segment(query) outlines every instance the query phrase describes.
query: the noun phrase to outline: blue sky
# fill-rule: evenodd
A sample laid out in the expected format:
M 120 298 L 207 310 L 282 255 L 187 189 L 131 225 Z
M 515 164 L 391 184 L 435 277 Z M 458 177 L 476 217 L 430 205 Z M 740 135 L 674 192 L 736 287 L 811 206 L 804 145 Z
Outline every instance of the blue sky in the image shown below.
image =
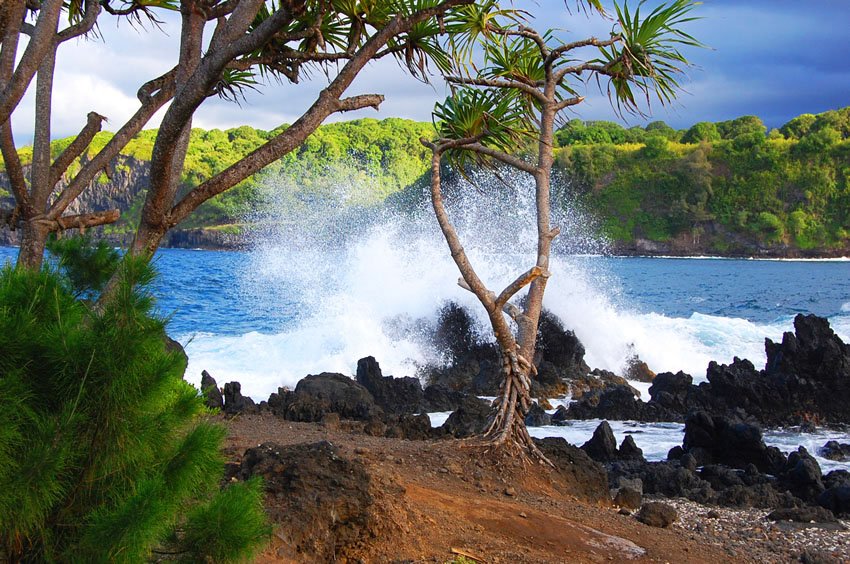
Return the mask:
M 652 106 L 650 118 L 630 117 L 627 125 L 639 125 L 659 118 L 680 129 L 702 120 L 718 121 L 754 113 L 774 128 L 800 113 L 815 113 L 850 105 L 850 2 L 843 0 L 812 0 L 804 2 L 757 0 L 751 1 L 707 0 L 695 10 L 701 18 L 686 29 L 711 48 L 687 51 L 694 65 L 683 82 L 685 91 L 672 107 Z M 102 39 L 73 42 L 59 54 L 54 111 L 54 138 L 77 132 L 91 109 L 110 118 L 107 128 L 114 129 L 136 109 L 135 91 L 141 83 L 169 69 L 177 49 L 177 30 L 171 17 L 161 30 L 143 30 L 105 20 L 101 27 Z M 238 105 L 210 99 L 196 115 L 195 126 L 226 128 L 244 124 L 266 129 L 294 121 L 309 104 L 325 80 L 321 75 L 301 85 L 267 85 Z M 365 70 L 349 93 L 383 92 L 387 98 L 380 111 L 366 110 L 341 117 L 402 117 L 428 121 L 433 104 L 446 96 L 445 86 L 438 80 L 427 86 L 407 77 L 393 61 L 384 61 Z M 606 36 L 612 22 L 567 11 L 562 0 L 516 0 L 515 5 L 532 13 L 537 29 L 553 27 L 569 40 L 593 35 Z M 586 86 L 587 101 L 576 109 L 574 118 L 618 120 L 605 95 L 599 93 L 594 83 Z M 13 119 L 18 144 L 29 142 L 32 134 L 32 100 L 27 98 Z

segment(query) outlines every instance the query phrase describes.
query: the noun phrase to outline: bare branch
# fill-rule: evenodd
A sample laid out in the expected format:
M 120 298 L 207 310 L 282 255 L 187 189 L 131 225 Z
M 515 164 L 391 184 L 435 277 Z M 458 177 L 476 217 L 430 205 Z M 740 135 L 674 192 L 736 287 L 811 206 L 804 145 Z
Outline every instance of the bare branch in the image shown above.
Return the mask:
M 55 219 L 44 218 L 44 219 L 39 218 L 40 222 L 45 223 L 49 230 L 55 232 L 70 229 L 79 229 L 83 230 L 92 227 L 113 223 L 120 218 L 120 212 L 117 208 L 111 210 L 59 217 Z
M 239 2 L 239 0 L 227 0 L 219 4 L 208 11 L 206 15 L 208 21 L 220 18 L 226 16 L 231 13 Z
M 101 131 L 103 122 L 106 118 L 94 112 L 90 112 L 87 116 L 87 123 L 68 147 L 58 156 L 50 167 L 49 184 L 52 187 L 56 185 L 60 178 L 71 164 L 88 146 L 96 134 Z
M 58 33 L 58 42 L 61 43 L 88 33 L 93 28 L 96 23 L 101 10 L 101 3 L 97 0 L 86 0 L 86 5 L 85 12 L 82 19 L 75 24 L 63 30 Z
M 466 149 L 494 158 L 508 165 L 534 176 L 539 172 L 537 167 L 516 157 L 495 149 L 486 146 L 479 143 L 473 143 L 463 147 Z
M 546 103 L 546 96 L 535 87 L 527 83 L 518 80 L 510 79 L 493 79 L 471 78 L 459 76 L 448 76 L 444 79 L 450 83 L 505 89 L 517 89 L 533 97 L 542 103 Z
M 492 30 L 492 33 L 509 37 L 523 37 L 532 40 L 537 46 L 543 59 L 546 60 L 550 55 L 550 49 L 541 35 L 535 30 L 531 28 L 523 26 L 521 26 L 517 29 L 504 29 L 496 28 Z
M 560 111 L 568 107 L 574 106 L 579 104 L 583 102 L 585 98 L 581 96 L 577 96 L 575 97 L 563 100 L 555 105 L 556 111 Z
M 30 216 L 35 214 L 35 210 L 32 208 L 27 189 L 27 185 L 22 166 L 15 144 L 11 124 L 11 119 L 0 126 L 0 152 L 2 152 L 5 168 L 10 181 L 11 189 L 18 206 L 24 214 Z
M 336 112 L 342 112 L 353 111 L 370 107 L 376 110 L 379 110 L 380 105 L 384 100 L 384 96 L 376 94 L 370 94 L 366 95 L 361 95 L 340 99 L 336 102 Z
M 559 57 L 564 54 L 579 48 L 590 46 L 601 47 L 605 47 L 613 45 L 622 39 L 619 35 L 615 35 L 611 39 L 601 41 L 594 37 L 565 44 L 564 44 L 552 49 L 551 52 L 547 58 L 547 63 L 553 62 Z
M 534 266 L 526 272 L 521 275 L 513 282 L 502 291 L 495 301 L 496 307 L 501 308 L 518 292 L 524 287 L 529 284 L 538 277 L 545 275 L 543 269 L 538 266 Z
M 58 22 L 64 0 L 44 0 L 40 10 L 33 34 L 12 76 L 2 87 L 0 94 L 0 124 L 8 120 L 12 112 L 17 106 L 30 84 L 44 57 L 49 50 L 53 49 Z
M 588 63 L 583 63 L 579 64 L 560 68 L 554 73 L 554 82 L 559 83 L 569 74 L 578 75 L 585 71 L 590 71 L 602 74 L 610 74 L 610 71 L 607 66 L 603 65 Z
M 137 92 L 137 97 L 142 104 L 147 104 L 156 93 L 168 87 L 169 83 L 173 89 L 174 85 L 174 81 L 176 76 L 177 69 L 176 67 L 161 76 L 151 80 L 141 86 Z

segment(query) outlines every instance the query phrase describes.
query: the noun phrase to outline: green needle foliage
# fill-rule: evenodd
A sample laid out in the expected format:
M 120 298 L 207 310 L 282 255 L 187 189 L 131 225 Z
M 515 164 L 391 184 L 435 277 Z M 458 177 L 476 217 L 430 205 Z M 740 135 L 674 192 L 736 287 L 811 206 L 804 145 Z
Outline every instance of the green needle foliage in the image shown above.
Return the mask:
M 185 356 L 166 345 L 164 322 L 152 313 L 153 300 L 147 288 L 154 274 L 147 263 L 129 259 L 121 264 L 118 292 L 101 311 L 94 311 L 75 296 L 70 282 L 55 272 L 7 268 L 0 272 L 0 560 L 16 562 L 139 562 L 169 554 L 190 561 L 228 562 L 246 558 L 268 538 L 259 483 L 236 484 L 219 489 L 224 467 L 220 449 L 226 430 L 205 420 L 206 410 L 196 389 L 184 381 Z

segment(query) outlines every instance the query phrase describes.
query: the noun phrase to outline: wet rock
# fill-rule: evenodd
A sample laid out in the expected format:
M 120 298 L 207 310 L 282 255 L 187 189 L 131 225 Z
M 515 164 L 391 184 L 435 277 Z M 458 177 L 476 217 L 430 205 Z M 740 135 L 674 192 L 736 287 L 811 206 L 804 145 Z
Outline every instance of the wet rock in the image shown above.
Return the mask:
M 422 388 L 418 379 L 410 377 L 396 378 L 391 376 L 383 377 L 379 364 L 374 357 L 369 356 L 359 360 L 357 366 L 356 381 L 369 391 L 374 399 L 375 403 L 387 413 L 398 414 L 411 414 L 418 413 L 422 410 L 424 397 Z
M 361 462 L 344 458 L 331 443 L 325 442 L 284 446 L 269 442 L 245 452 L 238 476 L 244 480 L 256 476 L 262 476 L 267 494 L 266 510 L 273 521 L 291 556 L 300 555 L 300 559 L 327 561 L 339 560 L 368 533 L 374 519 L 372 512 L 373 500 L 369 492 L 371 478 Z
M 594 460 L 600 462 L 607 462 L 619 459 L 616 441 L 609 423 L 606 421 L 602 421 L 595 430 L 591 438 L 580 447 Z
M 779 450 L 774 447 L 766 447 L 760 429 L 752 425 L 732 421 L 722 416 L 713 416 L 705 412 L 697 412 L 689 415 L 685 422 L 685 435 L 682 448 L 692 455 L 700 466 L 715 463 L 721 463 L 736 468 L 743 468 L 753 463 L 760 471 L 775 474 L 784 466 L 785 458 Z
M 225 383 L 223 391 L 224 401 L 224 412 L 229 415 L 233 415 L 245 412 L 249 413 L 257 411 L 256 405 L 252 398 L 241 395 L 241 384 L 238 382 Z
M 631 356 L 626 360 L 626 364 L 624 376 L 627 380 L 632 380 L 646 383 L 650 383 L 654 381 L 656 375 L 649 367 L 646 362 L 642 361 L 636 354 Z
M 321 421 L 325 413 L 337 413 L 343 419 L 368 420 L 374 416 L 380 416 L 384 413 L 375 403 L 368 390 L 350 378 L 341 374 L 323 373 L 318 375 L 310 375 L 299 381 L 294 391 L 280 390 L 269 398 L 268 405 L 275 414 L 287 420 L 309 422 Z
M 205 399 L 204 404 L 211 409 L 223 409 L 224 405 L 224 399 L 215 379 L 205 370 L 202 371 L 201 388 L 201 392 Z
M 675 421 L 681 419 L 681 415 L 669 411 L 656 404 L 643 402 L 635 397 L 635 390 L 629 386 L 617 386 L 598 393 L 587 394 L 578 401 L 571 404 L 566 414 L 568 418 L 584 420 L 597 418 L 615 420 L 658 421 Z
M 828 441 L 818 452 L 822 457 L 835 461 L 846 461 L 850 460 L 850 444 L 839 443 L 836 441 Z
M 675 374 L 668 372 L 657 374 L 653 380 L 649 390 L 651 401 L 666 409 L 680 413 L 685 413 L 688 409 L 688 395 L 693 387 L 693 380 L 691 376 L 681 371 Z
M 462 391 L 454 390 L 442 385 L 429 385 L 424 389 L 423 398 L 423 409 L 428 412 L 441 412 L 454 411 L 461 405 L 468 394 Z
M 643 505 L 638 513 L 637 518 L 639 521 L 650 526 L 661 528 L 666 528 L 673 524 L 678 518 L 678 514 L 675 508 L 666 504 L 658 502 L 651 502 Z
M 643 461 L 645 460 L 642 449 L 637 446 L 632 435 L 627 435 L 623 440 L 619 448 L 619 457 L 622 459 L 633 459 Z
M 552 417 L 548 414 L 537 403 L 533 403 L 526 416 L 525 421 L 526 426 L 535 427 L 547 426 L 552 424 Z
M 564 482 L 567 486 L 565 494 L 573 495 L 588 501 L 610 503 L 610 496 L 607 473 L 604 467 L 590 458 L 584 451 L 568 443 L 565 439 L 557 437 L 550 437 L 542 439 L 533 439 L 536 445 L 564 477 Z
M 473 396 L 467 396 L 464 401 L 457 410 L 453 412 L 442 426 L 444 432 L 456 438 L 468 437 L 481 433 L 485 430 L 491 411 L 490 403 Z
M 614 504 L 621 507 L 633 510 L 636 510 L 640 508 L 642 503 L 642 494 L 640 492 L 628 487 L 623 487 L 618 490 L 614 498 Z
M 806 501 L 815 501 L 825 489 L 822 479 L 822 473 L 818 463 L 807 451 L 804 447 L 799 447 L 797 451 L 790 454 L 780 477 L 780 483 L 794 495 Z
M 850 473 L 846 470 L 833 470 L 824 476 L 822 481 L 827 489 L 835 487 L 840 487 L 845 486 L 850 487 Z
M 554 412 L 551 417 L 552 423 L 556 425 L 563 424 L 572 419 L 568 416 L 568 408 L 563 405 L 559 405 Z

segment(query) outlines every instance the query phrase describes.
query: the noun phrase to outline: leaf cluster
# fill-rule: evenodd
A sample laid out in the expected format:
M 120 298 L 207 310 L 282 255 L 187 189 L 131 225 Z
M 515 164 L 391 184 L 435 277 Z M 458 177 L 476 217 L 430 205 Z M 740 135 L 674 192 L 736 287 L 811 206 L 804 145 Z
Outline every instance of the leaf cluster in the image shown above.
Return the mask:
M 204 420 L 205 409 L 197 391 L 182 379 L 186 356 L 167 343 L 163 321 L 152 314 L 153 300 L 147 288 L 154 274 L 149 265 L 137 260 L 124 260 L 115 297 L 99 311 L 94 311 L 70 292 L 68 283 L 53 271 L 4 268 L 0 277 L 0 558 L 16 561 L 140 562 L 162 551 L 192 560 L 234 561 L 243 558 L 268 537 L 257 484 L 241 484 L 219 489 L 224 464 L 219 450 L 225 429 Z M 210 539 L 223 534 L 228 546 Z

